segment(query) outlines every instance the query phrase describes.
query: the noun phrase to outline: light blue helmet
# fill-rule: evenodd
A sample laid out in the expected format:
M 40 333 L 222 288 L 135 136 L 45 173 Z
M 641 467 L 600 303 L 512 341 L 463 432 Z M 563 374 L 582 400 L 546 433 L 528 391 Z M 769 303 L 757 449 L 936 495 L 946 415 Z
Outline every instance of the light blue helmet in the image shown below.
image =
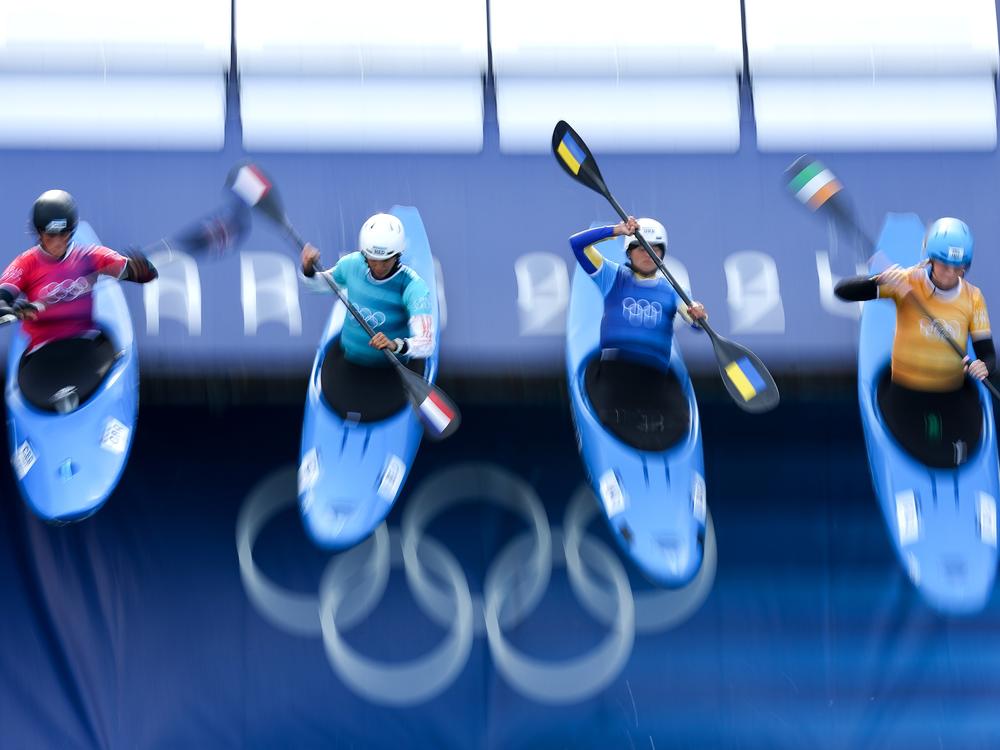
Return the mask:
M 940 218 L 932 224 L 925 235 L 924 244 L 925 253 L 928 258 L 953 266 L 968 268 L 973 260 L 974 242 L 971 232 L 968 227 L 963 221 L 953 218 Z

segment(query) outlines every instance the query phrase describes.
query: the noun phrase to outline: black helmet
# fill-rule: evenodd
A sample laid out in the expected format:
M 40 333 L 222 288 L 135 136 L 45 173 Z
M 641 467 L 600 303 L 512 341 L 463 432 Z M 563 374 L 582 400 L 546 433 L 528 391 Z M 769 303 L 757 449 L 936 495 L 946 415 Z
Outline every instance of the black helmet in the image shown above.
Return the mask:
M 78 212 L 75 200 L 68 192 L 61 190 L 50 190 L 43 193 L 34 203 L 32 214 L 32 223 L 38 234 L 52 234 L 71 233 L 76 229 L 78 222 Z

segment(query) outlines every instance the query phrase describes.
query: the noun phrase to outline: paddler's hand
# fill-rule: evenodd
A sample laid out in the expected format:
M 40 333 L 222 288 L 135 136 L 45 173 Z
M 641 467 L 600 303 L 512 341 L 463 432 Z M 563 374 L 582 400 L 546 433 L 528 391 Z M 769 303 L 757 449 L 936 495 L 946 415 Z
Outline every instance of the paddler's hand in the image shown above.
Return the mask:
M 912 290 L 908 281 L 909 269 L 905 269 L 897 265 L 893 265 L 881 272 L 875 279 L 879 287 L 885 287 L 901 298 L 906 296 Z
M 984 380 L 988 375 L 988 371 L 986 366 L 980 359 L 971 360 L 967 355 L 963 360 L 964 369 L 971 376 L 980 381 Z
M 703 305 L 699 302 L 693 301 L 691 305 L 687 307 L 687 312 L 689 319 L 695 322 L 708 319 L 708 315 Z
M 637 219 L 633 216 L 629 216 L 626 221 L 614 225 L 613 236 L 635 235 L 639 230 L 639 224 Z
M 301 265 L 303 274 L 307 277 L 312 277 L 315 273 L 315 266 L 318 262 L 320 258 L 320 251 L 314 246 L 308 243 L 303 248 L 301 254 Z
M 38 317 L 39 309 L 36 305 L 24 300 L 17 300 L 13 306 L 12 311 L 20 320 L 24 320 L 33 321 Z
M 397 351 L 397 344 L 392 340 L 386 337 L 384 333 L 378 332 L 370 341 L 370 346 L 377 349 L 382 350 L 387 349 L 392 352 Z

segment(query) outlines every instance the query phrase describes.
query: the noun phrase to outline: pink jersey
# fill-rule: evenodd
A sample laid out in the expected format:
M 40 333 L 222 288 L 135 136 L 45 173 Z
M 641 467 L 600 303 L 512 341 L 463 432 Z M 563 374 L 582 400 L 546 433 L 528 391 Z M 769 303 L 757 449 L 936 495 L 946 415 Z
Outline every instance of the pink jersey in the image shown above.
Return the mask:
M 47 308 L 33 321 L 24 321 L 22 325 L 30 339 L 29 350 L 51 341 L 80 335 L 94 329 L 92 289 L 98 273 L 120 278 L 127 264 L 127 258 L 106 247 L 95 245 L 82 245 L 72 244 L 62 258 L 57 260 L 36 246 L 20 254 L 0 276 L 0 287 L 7 288 L 14 296 L 24 295 L 29 302 L 42 302 Z

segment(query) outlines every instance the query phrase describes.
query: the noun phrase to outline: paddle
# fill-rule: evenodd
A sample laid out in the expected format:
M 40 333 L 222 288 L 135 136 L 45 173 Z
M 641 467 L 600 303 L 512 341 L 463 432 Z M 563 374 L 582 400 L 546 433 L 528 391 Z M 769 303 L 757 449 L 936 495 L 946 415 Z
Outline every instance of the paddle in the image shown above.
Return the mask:
M 779 402 L 780 396 L 773 378 L 760 359 L 747 348 L 721 336 L 704 320 L 696 321 L 711 339 L 725 387 L 738 406 L 747 411 L 757 413 L 773 409 Z M 595 159 L 583 140 L 565 121 L 559 121 L 555 127 L 552 138 L 552 149 L 557 161 L 573 179 L 604 196 L 624 222 L 629 217 L 606 186 Z M 637 233 L 636 238 L 684 303 L 690 307 L 692 301 L 642 235 Z
M 0 327 L 1 327 L 20 319 L 15 313 L 10 313 L 0 316 Z M 40 314 L 46 309 L 47 305 L 40 302 L 36 302 L 31 304 L 36 309 L 36 314 Z
M 820 162 L 809 155 L 803 155 L 794 161 L 785 171 L 789 191 L 802 203 L 816 213 L 822 208 L 842 227 L 854 232 L 863 244 L 866 265 L 879 255 L 875 250 L 875 244 L 861 225 L 847 197 L 842 184 L 833 173 Z M 918 298 L 912 293 L 906 296 L 922 315 L 929 320 L 937 333 L 962 360 L 968 354 L 951 335 L 939 319 L 935 318 Z M 996 399 L 1000 401 L 1000 391 L 987 379 L 981 381 Z
M 443 391 L 403 365 L 397 357 L 387 349 L 382 349 L 384 354 L 399 376 L 405 392 L 412 406 L 423 422 L 427 436 L 433 440 L 443 440 L 455 432 L 460 425 L 461 415 L 456 405 Z M 230 174 L 228 182 L 230 189 L 248 205 L 266 216 L 282 229 L 291 243 L 300 251 L 307 244 L 291 224 L 286 214 L 280 197 L 272 180 L 255 164 L 241 164 L 234 168 Z M 316 270 L 370 337 L 376 333 L 339 287 L 322 268 L 316 266 Z

